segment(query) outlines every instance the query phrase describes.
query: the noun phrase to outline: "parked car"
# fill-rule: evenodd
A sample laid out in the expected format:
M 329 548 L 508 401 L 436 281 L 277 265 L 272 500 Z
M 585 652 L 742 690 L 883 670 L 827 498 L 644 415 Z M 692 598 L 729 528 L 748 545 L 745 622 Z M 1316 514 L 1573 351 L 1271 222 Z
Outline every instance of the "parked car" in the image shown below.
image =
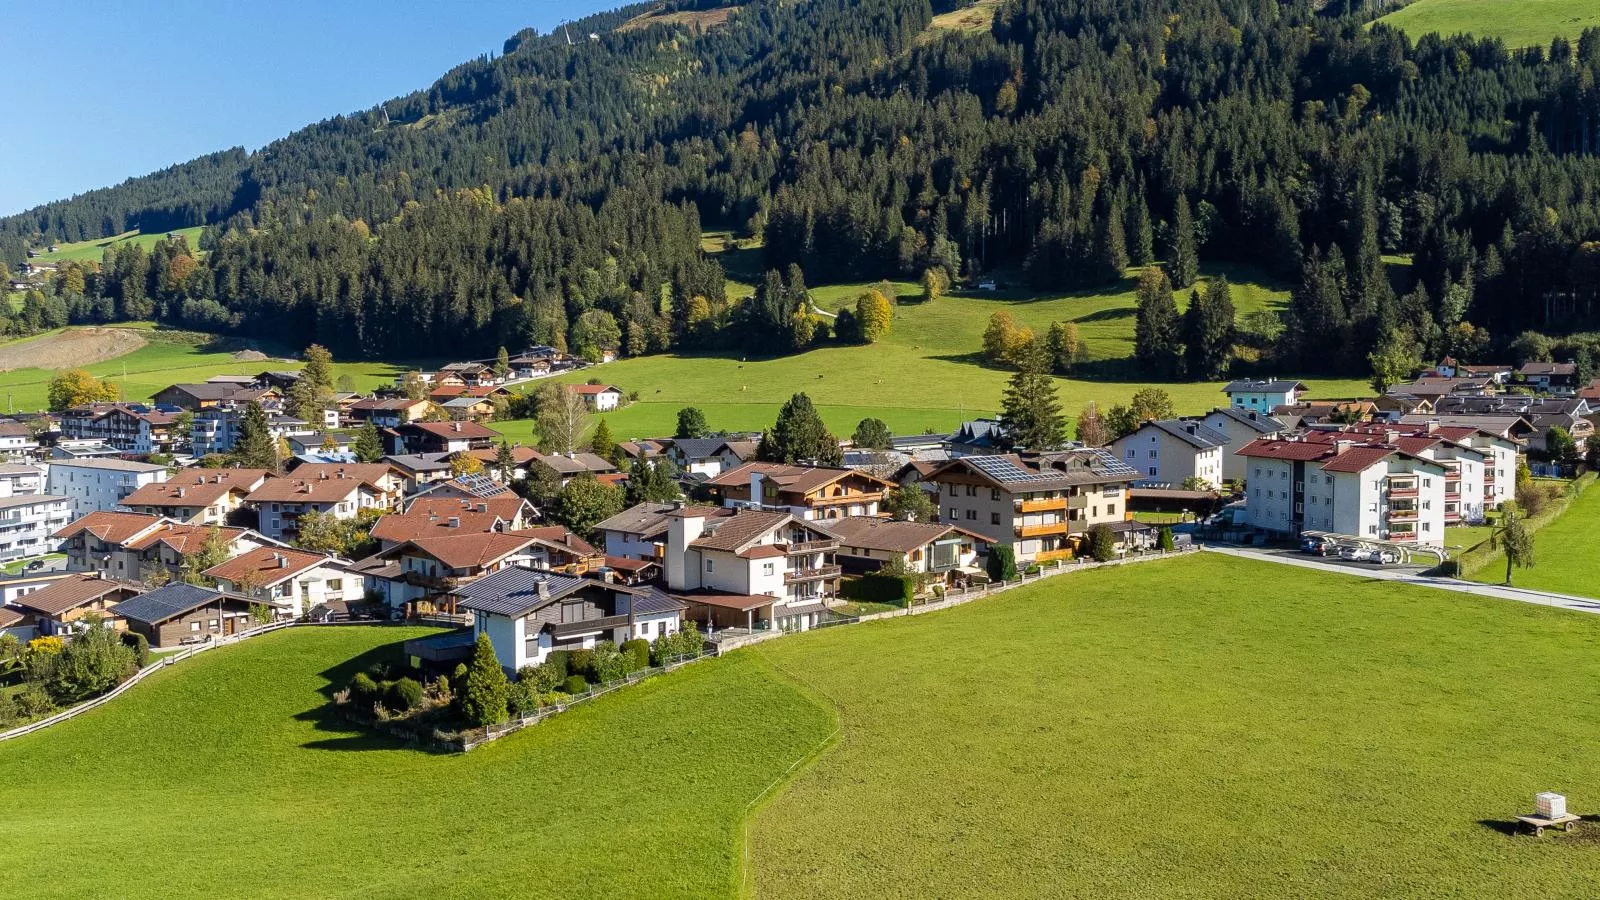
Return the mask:
M 1402 562 L 1402 556 L 1398 551 L 1392 550 L 1373 551 L 1374 561 L 1384 565 L 1394 565 Z
M 1370 551 L 1356 546 L 1347 546 L 1339 549 L 1339 555 L 1340 559 L 1348 561 L 1369 561 L 1370 555 Z

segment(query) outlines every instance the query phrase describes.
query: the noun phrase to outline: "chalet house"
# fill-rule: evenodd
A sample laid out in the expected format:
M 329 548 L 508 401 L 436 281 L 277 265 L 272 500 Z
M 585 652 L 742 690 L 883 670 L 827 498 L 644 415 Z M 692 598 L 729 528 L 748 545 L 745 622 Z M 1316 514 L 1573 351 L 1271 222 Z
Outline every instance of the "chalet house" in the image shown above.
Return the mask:
M 1247 467 L 1242 458 L 1236 456 L 1236 451 L 1252 441 L 1264 437 L 1277 437 L 1287 430 L 1286 425 L 1278 418 L 1256 411 L 1227 406 L 1216 408 L 1199 419 L 1202 424 L 1224 438 L 1225 443 L 1222 449 L 1222 481 L 1244 481 Z M 1220 487 L 1222 482 L 1212 482 Z
M 949 524 L 908 522 L 874 517 L 849 517 L 827 522 L 828 530 L 838 538 L 837 558 L 844 572 L 857 574 L 876 571 L 891 559 L 899 559 L 909 571 L 937 576 L 945 580 L 960 579 L 982 572 L 980 559 L 993 542 L 982 535 Z
M 643 502 L 602 521 L 594 527 L 602 537 L 605 554 L 609 557 L 642 560 L 661 561 L 664 557 L 669 523 L 675 510 L 681 508 L 680 504 L 667 502 Z M 725 507 L 717 508 L 720 515 L 732 515 L 734 510 Z
M 26 422 L 0 422 L 0 459 L 26 459 L 37 453 L 40 445 L 31 428 Z
M 623 441 L 617 442 L 616 447 L 629 462 L 640 459 L 652 460 L 666 455 L 674 440 L 662 440 L 646 439 L 634 441 Z
M 563 486 L 573 478 L 587 474 L 599 477 L 619 474 L 619 468 L 608 460 L 593 453 L 580 451 L 563 454 L 539 454 L 534 458 L 532 466 L 552 471 L 555 477 Z
M 805 521 L 787 512 L 745 509 L 726 516 L 714 508 L 686 506 L 671 513 L 664 564 L 667 593 L 687 604 L 687 616 L 715 628 L 806 630 L 820 623 L 828 602 L 837 592 L 841 570 L 834 557 L 839 541 L 818 523 Z
M 363 509 L 388 509 L 391 499 L 388 494 L 367 480 L 350 474 L 332 474 L 320 471 L 313 476 L 292 476 L 269 479 L 244 498 L 244 507 L 254 511 L 257 517 L 257 529 L 265 535 L 276 540 L 291 541 L 298 534 L 300 517 L 312 512 L 329 514 L 338 519 L 352 519 Z
M 780 463 L 752 462 L 734 468 L 704 483 L 711 493 L 725 505 L 734 507 L 756 505 L 765 508 L 781 509 L 806 520 L 830 520 L 847 516 L 878 515 L 880 506 L 887 493 L 896 486 L 890 481 L 858 470 L 784 465 Z
M 1541 392 L 1570 392 L 1576 389 L 1577 363 L 1527 362 L 1516 371 L 1516 381 Z
M 1127 518 L 1127 486 L 1143 476 L 1102 448 L 1050 452 L 1026 460 L 1016 454 L 961 457 L 941 465 L 925 478 L 938 487 L 937 508 L 940 521 L 978 532 L 993 542 L 1012 544 L 1018 560 L 1033 562 L 1072 557 L 1091 525 L 1119 523 Z
M 112 611 L 126 623 L 127 630 L 143 635 L 152 648 L 168 649 L 213 638 L 229 636 L 249 629 L 257 624 L 252 613 L 253 603 L 249 599 L 182 582 L 173 582 L 120 602 Z
M 509 566 L 532 566 L 536 538 L 520 534 L 488 532 L 421 536 L 382 550 L 354 564 L 353 571 L 364 577 L 371 590 L 392 610 L 416 614 L 455 610 L 448 605 L 448 595 L 477 579 Z
M 138 593 L 140 589 L 134 585 L 93 574 L 73 574 L 53 582 L 44 588 L 22 595 L 11 602 L 13 606 L 31 617 L 39 634 L 65 636 L 84 630 L 86 617 L 94 616 L 116 630 L 124 630 L 125 623 L 111 611 L 118 603 Z
M 1229 383 L 1222 390 L 1229 398 L 1229 406 L 1266 413 L 1270 413 L 1280 406 L 1297 404 L 1307 390 L 1306 386 L 1298 381 L 1268 379 L 1264 380 L 1240 380 Z
M 581 385 L 569 385 L 569 390 L 579 395 L 590 409 L 597 412 L 603 412 L 616 409 L 621 405 L 624 395 L 620 389 L 610 385 L 599 385 L 583 384 Z
M 424 499 L 437 500 L 481 499 L 518 496 L 511 488 L 496 481 L 487 474 L 464 475 L 435 482 L 413 496 L 411 501 L 412 505 Z
M 384 461 L 395 468 L 405 479 L 407 493 L 415 493 L 424 490 L 427 486 L 453 478 L 449 454 L 401 454 L 385 456 Z
M 516 380 L 526 380 L 541 377 L 550 373 L 552 369 L 552 358 L 547 356 L 533 356 L 524 354 L 513 358 L 509 362 L 512 378 Z
M 405 398 L 373 398 L 358 400 L 350 405 L 349 414 L 354 423 L 370 421 L 380 429 L 392 429 L 423 420 L 428 417 L 433 409 L 433 403 L 427 399 L 416 400 Z
M 542 663 L 552 651 L 591 648 L 602 639 L 620 643 L 632 638 L 651 639 L 678 631 L 685 604 L 652 587 L 630 587 L 588 578 L 571 577 L 514 566 L 487 576 L 457 590 L 452 598 L 458 608 L 473 612 L 473 635 L 488 634 L 501 666 L 509 672 Z
M 398 508 L 406 490 L 406 479 L 403 473 L 386 462 L 369 463 L 301 463 L 290 469 L 288 476 L 308 480 L 322 480 L 340 478 L 355 478 L 374 488 L 382 497 L 380 505 L 386 508 Z
M 59 421 L 62 436 L 76 440 L 99 440 L 127 454 L 172 453 L 178 439 L 185 436 L 177 434 L 174 426 L 177 416 L 176 411 L 164 411 L 141 404 L 97 403 L 74 407 L 61 413 Z
M 1139 471 L 1141 478 L 1136 484 L 1142 486 L 1181 485 L 1189 478 L 1200 479 L 1213 488 L 1220 486 L 1223 480 L 1223 454 L 1228 443 L 1227 437 L 1199 421 L 1173 419 L 1169 420 L 1145 420 L 1134 432 L 1114 440 L 1108 448 L 1127 465 Z
M 749 440 L 738 440 L 722 438 L 701 439 L 675 439 L 667 449 L 666 454 L 680 472 L 686 475 L 714 478 L 728 471 L 755 459 L 757 442 Z
M 146 484 L 124 498 L 121 507 L 134 512 L 164 517 L 182 523 L 204 525 L 227 523 L 231 515 L 242 506 L 245 498 L 269 477 L 270 473 L 264 469 L 193 468 L 183 470 L 166 481 Z
M 448 364 L 441 368 L 434 381 L 435 384 L 459 383 L 465 386 L 479 386 L 488 387 L 496 385 L 499 380 L 490 366 L 478 363 L 460 362 Z
M 534 543 L 529 549 L 532 567 L 540 569 L 576 575 L 586 574 L 604 566 L 605 554 L 561 525 L 548 525 L 522 529 L 511 533 L 533 539 Z
M 5 606 L 0 606 L 0 635 L 11 635 L 21 644 L 25 644 L 37 636 L 36 620 L 33 613 L 17 608 Z
M 281 400 L 283 395 L 277 388 L 240 384 L 224 381 L 210 381 L 203 383 L 191 383 L 175 384 L 161 390 L 154 395 L 153 401 L 156 405 L 194 411 L 222 406 L 244 406 L 251 402 L 259 402 L 270 399 Z
M 417 422 L 401 425 L 386 432 L 390 452 L 396 454 L 454 453 L 479 449 L 491 449 L 499 437 L 498 433 L 478 423 L 456 421 L 452 422 Z
M 541 456 L 534 448 L 518 445 L 510 447 L 512 459 L 512 480 L 523 478 L 527 476 L 534 462 Z M 503 480 L 497 465 L 499 448 L 472 450 L 469 454 L 483 463 L 485 473 L 497 481 Z
M 201 551 L 214 530 L 226 543 L 232 555 L 277 543 L 252 530 L 234 527 L 186 524 L 154 516 L 132 513 L 96 512 L 75 521 L 55 534 L 68 558 L 68 568 L 77 571 L 93 572 L 127 581 L 147 581 L 163 572 L 167 578 L 181 578 L 186 560 Z
M 520 530 L 530 525 L 535 514 L 532 504 L 514 494 L 507 496 L 479 499 L 457 498 L 421 498 L 412 502 L 404 514 L 385 515 L 376 522 L 370 532 L 372 538 L 384 549 L 424 537 L 471 533 L 482 534 Z
M 361 575 L 351 570 L 351 562 L 336 557 L 282 547 L 265 546 L 242 554 L 203 572 L 217 581 L 218 589 L 270 605 L 279 618 L 297 618 L 322 603 L 359 601 L 364 595 L 364 582 Z
M 1388 541 L 1438 545 L 1444 539 L 1446 470 L 1442 464 L 1404 452 L 1392 444 L 1362 441 L 1360 435 L 1331 435 L 1302 440 L 1257 440 L 1238 452 L 1249 460 L 1246 521 L 1257 530 L 1293 537 L 1308 529 Z

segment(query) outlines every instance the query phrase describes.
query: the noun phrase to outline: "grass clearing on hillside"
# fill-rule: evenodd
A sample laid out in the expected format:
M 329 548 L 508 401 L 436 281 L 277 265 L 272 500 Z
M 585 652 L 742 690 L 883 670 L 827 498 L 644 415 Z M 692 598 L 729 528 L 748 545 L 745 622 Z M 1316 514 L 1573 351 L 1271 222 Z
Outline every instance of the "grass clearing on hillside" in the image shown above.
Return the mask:
M 1514 586 L 1581 596 L 1600 598 L 1600 578 L 1597 574 L 1600 552 L 1596 550 L 1595 535 L 1600 532 L 1600 488 L 1591 483 L 1567 508 L 1565 512 L 1534 534 L 1534 567 L 1530 569 L 1515 569 L 1512 578 Z M 1503 555 L 1497 553 L 1495 558 L 1470 576 L 1475 581 L 1498 584 L 1504 582 L 1505 564 Z
M 1563 36 L 1575 43 L 1585 28 L 1600 27 L 1600 6 L 1592 0 L 1417 0 L 1409 5 L 1378 20 L 1407 32 L 1414 39 L 1434 31 L 1445 36 L 1467 33 L 1479 37 L 1500 37 L 1511 49 L 1537 45 L 1547 47 L 1555 36 Z
M 946 612 L 821 632 L 760 645 L 755 651 L 839 707 L 841 740 L 760 812 L 752 827 L 755 888 L 761 897 L 937 897 L 1574 896 L 1591 894 L 1600 851 L 1587 837 L 1513 838 L 1506 831 L 1539 790 L 1565 791 L 1579 813 L 1600 810 L 1590 751 L 1600 738 L 1600 621 L 1569 612 L 1204 555 L 1066 576 Z M 1529 659 L 1560 660 L 1559 679 L 1526 664 Z
M 978 0 L 974 4 L 933 16 L 928 27 L 929 31 L 923 36 L 940 31 L 985 32 L 992 28 L 995 15 L 1001 5 L 1001 0 Z
M 0 745 L 0 837 L 8 848 L 9 877 L 34 897 L 201 898 L 223 896 L 307 897 L 702 897 L 733 894 L 742 817 L 748 803 L 835 728 L 831 715 L 754 654 L 703 662 L 580 707 L 467 754 L 439 755 L 399 747 L 327 717 L 326 691 L 420 628 L 353 627 L 293 629 L 197 657 L 155 676 L 112 703 L 47 731 Z M 71 865 L 61 865 L 60 851 L 96 834 L 122 848 L 108 853 L 74 853 Z
M 131 243 L 139 245 L 149 249 L 166 238 L 166 231 L 147 234 L 134 230 L 116 236 L 80 242 L 58 244 L 56 252 L 41 252 L 35 261 L 42 262 L 62 262 L 74 260 L 100 262 L 107 247 Z M 174 233 L 184 236 L 192 250 L 198 251 L 199 238 L 202 226 L 174 229 Z

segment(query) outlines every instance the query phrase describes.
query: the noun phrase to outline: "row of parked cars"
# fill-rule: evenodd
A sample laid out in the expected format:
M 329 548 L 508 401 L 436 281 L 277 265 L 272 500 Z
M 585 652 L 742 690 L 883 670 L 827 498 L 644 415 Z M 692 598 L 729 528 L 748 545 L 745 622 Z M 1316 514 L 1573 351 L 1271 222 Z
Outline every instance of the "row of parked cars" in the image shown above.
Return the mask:
M 1372 548 L 1353 542 L 1318 536 L 1302 538 L 1300 551 L 1324 557 L 1335 557 L 1347 561 L 1374 563 L 1384 565 L 1394 565 L 1403 561 L 1403 555 L 1396 550 L 1381 548 Z

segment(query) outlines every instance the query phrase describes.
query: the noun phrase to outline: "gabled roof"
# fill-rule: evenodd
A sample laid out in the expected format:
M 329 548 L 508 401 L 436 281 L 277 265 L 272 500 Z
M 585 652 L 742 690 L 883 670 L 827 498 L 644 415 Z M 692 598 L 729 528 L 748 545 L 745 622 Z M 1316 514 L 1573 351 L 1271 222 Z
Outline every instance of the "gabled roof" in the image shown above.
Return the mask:
M 148 592 L 121 602 L 110 611 L 115 614 L 134 621 L 155 625 L 207 605 L 217 603 L 229 595 L 207 588 L 182 582 L 172 582 Z
M 705 438 L 701 439 L 675 439 L 672 446 L 688 459 L 701 459 L 715 456 L 729 446 L 729 440 L 724 438 Z
M 546 466 L 561 475 L 574 475 L 586 472 L 595 473 L 608 473 L 617 471 L 617 466 L 604 458 L 590 452 L 576 452 L 569 455 L 557 454 L 541 454 L 536 457 L 537 462 Z
M 55 617 L 116 592 L 132 592 L 137 589 L 132 585 L 91 574 L 76 574 L 54 582 L 43 588 L 20 596 L 11 602 L 18 607 Z
M 609 392 L 622 393 L 620 389 L 610 385 L 596 385 L 582 384 L 580 385 L 569 385 L 569 389 L 574 393 L 581 395 L 596 395 Z
M 404 543 L 432 536 L 447 536 L 467 534 L 485 534 L 497 531 L 504 527 L 506 521 L 494 513 L 457 510 L 446 515 L 413 514 L 381 516 L 373 525 L 370 531 L 371 538 L 388 543 Z
M 159 516 L 127 512 L 95 511 L 81 517 L 53 534 L 52 538 L 65 540 L 86 532 L 107 543 L 121 544 L 158 525 L 163 521 Z
M 1226 446 L 1227 442 L 1226 436 L 1204 424 L 1196 421 L 1171 419 L 1173 420 L 1147 420 L 1141 424 L 1140 429 L 1153 428 L 1171 436 L 1199 450 L 1207 450 Z
M 1230 381 L 1222 390 L 1226 393 L 1287 393 L 1293 391 L 1303 391 L 1307 388 L 1303 383 L 1292 380 L 1273 379 L 1261 380 L 1247 380 Z
M 828 520 L 827 525 L 843 546 L 905 553 L 952 534 L 960 534 L 975 537 L 985 543 L 991 543 L 990 539 L 969 532 L 950 524 L 905 522 L 879 518 L 859 516 Z
M 511 566 L 478 579 L 454 592 L 459 606 L 479 612 L 516 618 L 547 603 L 553 602 L 589 586 L 615 587 L 595 580 L 537 571 L 521 566 Z
M 1571 362 L 1566 363 L 1544 362 L 1527 362 L 1517 370 L 1517 374 L 1525 376 L 1558 375 L 1574 375 L 1576 371 L 1576 364 Z
M 490 514 L 510 523 L 521 513 L 532 512 L 532 504 L 512 491 L 493 496 L 472 498 L 419 495 L 410 501 L 405 508 L 405 516 L 439 517 L 444 518 L 454 515 L 479 514 Z
M 598 555 L 596 550 L 593 546 L 561 525 L 548 525 L 514 531 L 508 533 L 532 538 L 539 543 L 581 556 L 588 557 Z
M 352 475 L 330 475 L 322 478 L 320 473 L 315 477 L 302 477 L 298 475 L 267 479 L 260 487 L 246 495 L 245 502 L 327 503 L 340 501 L 363 489 L 380 494 L 380 489 L 368 482 Z M 301 468 L 313 468 L 308 465 Z
M 209 536 L 214 526 L 181 524 L 168 521 L 161 523 L 160 527 L 148 531 L 124 543 L 130 549 L 141 550 L 159 544 L 165 544 L 181 555 L 187 556 L 200 552 Z M 244 528 L 215 526 L 218 532 L 229 547 L 248 533 Z
M 737 553 L 745 550 L 753 543 L 774 530 L 793 522 L 829 538 L 833 535 L 819 523 L 812 521 L 802 521 L 787 513 L 748 509 L 736 511 L 732 516 L 710 519 L 705 523 L 706 533 L 688 546 L 695 548 L 726 551 Z
M 1227 406 L 1219 406 L 1206 415 L 1218 415 L 1229 419 L 1255 431 L 1260 434 L 1268 434 L 1280 432 L 1286 428 L 1285 423 L 1271 416 L 1256 411 Z
M 469 533 L 417 538 L 384 553 L 390 556 L 405 555 L 407 551 L 414 550 L 433 558 L 451 569 L 474 569 L 493 564 L 531 545 L 536 538 L 512 533 Z
M 800 466 L 766 462 L 747 462 L 705 482 L 710 486 L 719 487 L 749 486 L 752 474 L 760 474 L 764 482 L 771 482 L 783 491 L 805 494 L 827 486 L 845 478 L 854 476 L 878 483 L 882 489 L 893 488 L 894 483 L 862 471 L 853 469 Z
M 330 479 L 339 477 L 354 478 L 375 487 L 381 488 L 385 479 L 400 476 L 399 472 L 388 463 L 306 463 L 295 467 L 289 474 L 294 477 L 304 479 L 319 479 L 325 476 Z
M 131 507 L 145 506 L 160 507 L 204 507 L 210 505 L 231 491 L 246 493 L 270 473 L 263 469 L 186 469 L 166 481 L 143 485 L 121 501 L 121 505 Z
M 246 581 L 257 587 L 268 587 L 305 572 L 325 563 L 344 565 L 345 561 L 326 555 L 288 548 L 262 547 L 237 556 L 205 571 L 204 575 L 238 584 Z
M 667 532 L 669 514 L 677 507 L 671 503 L 642 502 L 598 523 L 594 528 L 599 531 L 608 531 L 639 535 L 646 538 Z
M 462 440 L 491 439 L 500 437 L 499 433 L 478 423 L 468 421 L 464 422 L 416 422 L 400 425 L 398 431 L 417 431 L 448 440 Z

